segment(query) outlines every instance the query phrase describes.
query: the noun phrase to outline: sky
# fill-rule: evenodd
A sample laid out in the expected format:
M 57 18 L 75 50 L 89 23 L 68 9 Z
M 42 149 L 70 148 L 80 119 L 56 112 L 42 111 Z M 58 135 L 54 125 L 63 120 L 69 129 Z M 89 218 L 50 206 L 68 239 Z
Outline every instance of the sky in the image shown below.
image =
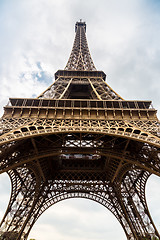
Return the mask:
M 90 51 L 97 70 L 103 70 L 107 75 L 107 83 L 120 95 L 127 100 L 152 100 L 154 106 L 158 111 L 158 115 L 160 118 L 160 103 L 159 99 L 160 81 L 160 0 L 154 0 L 72 0 L 0 0 L 0 7 L 0 115 L 3 115 L 3 107 L 7 104 L 9 97 L 36 97 L 48 87 L 54 80 L 54 73 L 60 69 L 64 69 L 71 51 L 75 34 L 74 29 L 75 22 L 81 19 L 87 23 L 87 37 Z M 106 209 L 102 206 L 90 200 L 78 199 L 71 199 L 57 203 L 49 209 L 42 215 L 34 226 L 28 238 L 39 240 L 52 240 L 53 238 L 57 240 L 87 240 L 126 239 L 124 232 L 120 225 L 113 215 Z M 148 206 L 157 228 L 160 232 L 160 179 L 152 175 L 147 183 L 146 190 L 146 194 Z M 8 202 L 10 194 L 10 181 L 6 174 L 0 175 L 0 217 L 1 220 Z

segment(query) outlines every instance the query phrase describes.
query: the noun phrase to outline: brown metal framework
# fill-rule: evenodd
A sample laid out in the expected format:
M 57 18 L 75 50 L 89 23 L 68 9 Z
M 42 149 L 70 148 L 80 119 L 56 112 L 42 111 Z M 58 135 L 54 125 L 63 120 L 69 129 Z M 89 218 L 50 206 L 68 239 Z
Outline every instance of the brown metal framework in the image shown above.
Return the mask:
M 145 185 L 148 178 L 152 173 L 160 176 L 160 161 L 159 157 L 160 141 L 160 124 L 156 115 L 156 111 L 152 106 L 150 101 L 127 101 L 121 98 L 105 81 L 106 76 L 104 72 L 96 70 L 88 49 L 86 37 L 86 24 L 81 21 L 76 23 L 76 35 L 72 51 L 65 69 L 57 71 L 55 75 L 55 82 L 37 98 L 10 98 L 8 105 L 4 107 L 4 114 L 0 121 L 0 173 L 7 172 L 10 177 L 12 185 L 12 191 L 9 204 L 1 224 L 0 232 L 3 239 L 25 240 L 35 222 L 44 211 L 57 202 L 70 198 L 85 198 L 93 200 L 103 205 L 113 213 L 125 231 L 128 240 L 152 239 L 152 237 L 160 237 L 149 213 L 145 197 Z

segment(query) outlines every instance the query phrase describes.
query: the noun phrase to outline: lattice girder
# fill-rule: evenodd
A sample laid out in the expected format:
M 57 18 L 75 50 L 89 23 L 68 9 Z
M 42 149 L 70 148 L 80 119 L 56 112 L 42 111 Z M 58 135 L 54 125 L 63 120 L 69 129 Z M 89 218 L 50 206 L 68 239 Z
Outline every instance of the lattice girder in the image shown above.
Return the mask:
M 128 236 L 132 234 L 129 228 L 128 224 L 123 216 L 123 212 L 116 196 L 113 185 L 107 182 L 87 181 L 67 181 L 63 180 L 65 181 L 57 181 L 51 182 L 46 185 L 45 189 L 46 197 L 45 195 L 44 201 L 41 207 L 41 208 L 35 218 L 35 222 L 37 220 L 44 211 L 54 204 L 60 201 L 71 198 L 84 198 L 92 200 L 97 202 L 103 205 L 104 206 L 113 213 L 120 223 Z
M 119 221 L 125 231 L 127 236 L 131 236 L 132 233 L 123 213 L 121 206 L 119 203 L 118 198 L 116 198 L 116 193 L 114 190 L 113 184 L 107 182 L 87 181 L 63 181 L 49 181 L 44 184 L 43 183 L 39 189 L 39 195 L 37 191 L 37 201 L 31 213 L 30 218 L 23 222 L 24 219 L 20 214 L 19 205 L 23 205 L 19 200 L 17 209 L 14 209 L 14 215 L 18 215 L 16 224 L 23 223 L 23 225 L 20 229 L 21 231 L 16 239 L 26 239 L 32 227 L 35 222 L 44 211 L 54 204 L 60 201 L 71 198 L 85 198 L 90 199 L 97 202 L 101 204 L 111 211 Z M 10 234 L 14 231 L 14 227 L 12 223 L 12 228 L 9 227 L 9 223 L 6 216 L 4 222 L 3 220 L 2 228 L 5 223 L 8 227 L 5 226 L 5 231 Z M 15 220 L 15 216 L 10 216 L 10 221 Z M 24 211 L 27 215 L 27 205 Z M 5 232 L 4 235 L 5 237 Z M 18 233 L 18 229 L 17 230 Z
M 44 91 L 38 98 L 57 99 L 67 99 L 74 98 L 70 96 L 71 91 L 73 94 L 73 87 L 76 85 L 82 86 L 82 85 L 86 87 L 86 89 L 89 93 L 93 92 L 95 94 L 88 96 L 92 99 L 107 100 L 122 100 L 122 98 L 107 84 L 103 78 L 91 77 L 91 76 L 82 77 L 76 76 L 78 77 L 70 77 L 66 76 L 69 75 L 68 71 L 63 71 L 63 73 L 67 75 L 65 76 L 59 76 L 51 86 Z M 77 95 L 73 97 L 77 98 Z M 85 98 L 83 99 L 88 98 L 89 97 L 84 97 Z M 97 74 L 98 73 L 94 74 L 97 75 Z
M 81 71 L 88 70 L 96 70 L 92 59 L 89 51 L 86 36 L 86 24 L 83 22 L 77 22 L 76 25 L 76 34 L 72 50 L 70 57 L 67 64 L 65 68 L 65 70 L 83 70 Z
M 125 232 L 128 239 L 132 240 L 139 239 L 138 235 L 142 237 L 158 236 L 157 230 L 153 224 L 148 212 L 146 204 L 143 200 L 142 204 L 140 201 L 144 196 L 144 187 L 149 174 L 139 171 L 134 170 L 134 174 L 132 176 L 131 174 L 126 175 L 121 186 L 121 191 L 122 197 L 120 196 L 119 191 L 119 183 L 112 184 L 106 181 L 105 182 L 99 181 L 65 180 L 61 180 L 49 181 L 41 184 L 37 191 L 37 199 L 31 213 L 30 218 L 26 221 L 23 222 L 24 218 L 19 212 L 27 213 L 28 209 L 26 202 L 27 197 L 24 197 L 25 205 L 20 199 L 17 203 L 17 209 L 13 204 L 17 199 L 12 193 L 13 198 L 12 203 L 10 214 L 10 220 L 15 219 L 19 222 L 15 222 L 15 224 L 24 224 L 18 236 L 22 239 L 26 239 L 32 227 L 35 222 L 40 216 L 44 211 L 54 204 L 60 201 L 71 198 L 85 198 L 90 199 L 97 202 L 101 204 L 111 211 L 116 217 L 122 226 Z M 9 221 L 7 221 L 8 216 L 6 215 L 3 222 L 3 227 L 5 223 L 8 227 L 7 229 L 5 225 L 5 231 L 8 230 L 7 233 L 12 232 L 14 229 L 13 223 L 11 229 L 10 226 Z M 128 202 L 126 203 L 125 199 L 129 199 L 130 201 L 134 201 L 134 208 L 129 210 Z M 128 175 L 136 184 L 131 184 L 126 181 Z M 35 193 L 34 188 L 28 192 L 28 198 L 30 194 L 34 195 Z M 133 213 L 136 218 L 135 222 L 131 216 Z M 138 202 L 133 194 L 138 196 Z M 14 216 L 11 216 L 11 212 L 14 211 Z M 25 206 L 25 208 L 21 211 L 19 210 Z M 14 180 L 15 176 L 13 178 L 14 173 L 12 173 L 12 177 Z M 145 217 L 145 222 L 141 219 Z M 138 212 L 134 209 L 138 208 Z M 16 219 L 15 215 L 19 215 Z M 125 187 L 127 183 L 128 188 Z M 24 196 L 24 189 L 23 194 Z
M 3 129 L 8 128 L 9 124 L 13 129 L 15 129 L 1 135 L 0 138 L 0 145 L 5 144 L 11 141 L 24 139 L 33 136 L 43 135 L 56 133 L 75 132 L 90 132 L 94 133 L 105 134 L 122 137 L 139 141 L 153 145 L 160 148 L 160 139 L 158 136 L 154 135 L 145 129 L 145 131 L 138 126 L 135 126 L 135 120 L 133 125 L 133 121 L 111 120 L 92 120 L 58 119 L 21 119 L 21 121 L 18 119 L 9 119 L 5 118 L 3 121 Z M 19 128 L 15 128 L 15 124 L 16 126 L 18 121 L 22 126 Z M 28 122 L 30 124 L 23 125 L 23 121 L 24 123 Z M 154 127 L 158 134 L 158 128 Z
M 160 236 L 157 230 L 149 213 L 146 201 L 145 192 L 145 188 L 146 182 L 150 174 L 147 172 L 142 171 L 139 169 L 134 168 L 136 169 L 131 170 L 130 166 L 129 169 L 122 178 L 121 187 L 121 198 L 120 198 L 123 204 L 127 217 L 128 218 L 132 233 L 134 237 L 128 238 L 131 239 L 152 239 L 154 236 L 156 240 L 160 238 Z
M 37 201 L 36 200 L 37 196 L 37 192 L 39 189 L 40 184 L 38 176 L 39 175 L 38 171 L 34 166 L 33 168 L 33 164 L 29 164 L 31 166 L 21 167 L 8 171 L 9 176 L 11 180 L 12 185 L 12 189 L 10 201 L 7 210 L 1 223 L 0 226 L 1 231 L 3 239 L 13 239 L 12 236 L 15 239 L 26 239 L 26 235 L 23 231 L 24 226 L 26 225 L 30 218 L 30 215 L 33 210 L 34 206 Z
M 71 81 L 72 83 L 72 78 L 69 78 L 59 77 L 52 85 L 48 87 L 49 88 L 45 90 L 39 97 L 40 98 L 45 98 L 52 99 L 50 98 L 57 99 L 61 99 L 64 94 L 70 85 Z
M 118 173 L 117 171 L 117 167 L 119 172 L 124 163 L 128 163 L 133 164 L 142 169 L 155 174 L 159 176 L 160 172 L 159 149 L 153 146 L 139 142 L 134 141 L 119 137 L 111 136 L 103 134 L 79 133 L 73 133 L 72 132 L 63 134 L 44 135 L 34 138 L 28 138 L 20 142 L 12 142 L 1 146 L 1 156 L 0 173 L 6 172 L 13 168 L 18 167 L 24 164 L 35 161 L 43 161 L 43 159 L 52 157 L 56 158 L 67 154 L 74 157 L 77 154 L 93 155 L 97 154 L 100 156 L 112 159 L 111 164 L 108 165 L 108 176 L 110 176 L 113 182 Z M 37 139 L 41 139 L 44 145 L 34 143 Z M 54 143 L 49 147 L 48 144 L 48 140 Z M 4 151 L 7 147 L 8 152 Z M 46 141 L 46 148 L 45 146 Z
M 45 186 L 37 189 L 44 193 L 38 197 L 33 210 L 28 221 L 23 225 L 23 219 L 16 218 L 15 204 L 13 205 L 14 217 L 21 224 L 23 231 L 21 231 L 22 237 L 27 236 L 34 223 L 41 214 L 50 206 L 56 202 L 71 197 L 85 197 L 96 201 L 107 207 L 117 218 L 125 231 L 128 239 L 137 239 L 138 234 L 146 237 L 147 231 L 152 235 L 157 235 L 154 225 L 148 227 L 148 221 L 152 222 L 148 212 L 147 207 L 145 202 L 144 187 L 149 174 L 141 170 L 135 170 L 127 172 L 129 156 L 129 151 L 138 153 L 138 147 L 140 150 L 136 157 L 140 162 L 139 158 L 144 150 L 143 144 L 125 140 L 124 138 L 105 137 L 105 135 L 93 134 L 89 133 L 84 135 L 75 133 L 75 134 L 68 133 L 68 134 L 49 135 L 38 137 L 33 140 L 27 139 L 22 144 L 22 149 L 18 143 L 17 150 L 14 141 L 8 149 L 8 154 L 4 154 L 5 158 L 7 162 L 5 167 L 9 167 L 9 161 L 11 160 L 11 165 L 10 169 L 18 168 L 21 166 L 32 166 L 39 161 L 41 172 L 39 169 L 39 186 Z M 43 160 L 48 162 L 48 165 L 51 170 L 50 160 L 50 156 L 53 162 L 53 160 L 56 155 L 60 160 L 59 164 L 58 171 L 50 174 L 48 172 L 43 165 Z M 105 156 L 105 161 L 101 168 L 101 172 L 97 175 L 98 168 L 102 165 L 98 165 L 95 170 L 95 164 L 86 165 L 87 161 L 92 162 L 96 157 L 99 163 L 103 163 L 103 156 Z M 85 158 L 84 167 L 75 168 L 74 163 L 77 157 L 77 153 L 81 155 L 81 163 L 84 156 Z M 125 199 L 132 198 L 134 209 L 138 208 L 138 212 L 131 211 Z M 12 232 L 12 228 L 6 227 L 7 214 L 2 224 L 7 232 Z M 69 160 L 69 165 L 65 164 L 65 168 L 63 171 L 63 164 L 72 156 L 74 160 Z M 22 204 L 22 200 L 19 198 L 17 205 L 18 210 Z M 136 162 L 129 160 L 130 166 L 136 166 Z M 46 176 L 54 176 L 55 180 L 47 180 Z M 11 199 L 13 203 L 18 200 L 13 194 Z M 135 215 L 138 219 L 139 223 L 135 224 L 134 219 Z M 92 161 L 87 158 L 91 155 L 95 156 Z M 26 181 L 21 178 L 20 186 Z M 8 213 L 11 222 L 11 217 L 12 209 Z M 5 169 L 8 171 L 15 174 L 14 170 Z M 26 213 L 27 209 L 23 209 L 22 213 Z M 146 221 L 142 222 L 142 217 L 145 217 Z M 48 146 L 47 153 L 43 151 Z M 115 170 L 121 165 L 118 172 Z M 114 171 L 113 164 L 117 166 Z M 87 175 L 83 174 L 84 168 Z M 90 167 L 90 173 L 86 168 Z M 109 178 L 106 182 L 105 176 Z M 85 180 L 87 176 L 91 179 Z M 10 160 L 9 155 L 13 156 Z M 120 149 L 122 153 L 120 158 Z M 144 169 L 143 163 L 141 168 Z M 25 158 L 25 150 L 27 154 Z M 136 151 L 132 149 L 135 147 Z
M 108 137 L 104 135 L 97 135 L 93 134 L 92 139 L 88 140 L 86 136 L 82 137 L 83 141 L 80 139 L 80 135 L 76 134 L 77 140 L 72 136 L 71 140 L 65 140 L 69 135 L 71 138 L 71 134 L 62 135 L 55 135 L 53 143 L 50 148 L 46 148 L 38 144 L 34 143 L 37 139 L 27 139 L 23 141 L 21 147 L 18 141 L 17 143 L 14 142 L 11 146 L 9 152 L 9 144 L 8 147 L 8 154 L 2 151 L 1 156 L 0 173 L 8 171 L 16 167 L 16 168 L 32 162 L 41 163 L 43 167 L 43 159 L 58 158 L 62 158 L 66 159 L 73 158 L 79 154 L 83 156 L 87 163 L 88 156 L 92 155 L 101 159 L 106 158 L 106 167 L 104 168 L 105 164 L 100 167 L 104 170 L 92 170 L 92 174 L 99 174 L 94 176 L 94 179 L 100 175 L 107 175 L 111 181 L 114 181 L 124 164 L 128 163 L 133 164 L 139 168 L 155 174 L 160 176 L 160 170 L 159 151 L 155 147 L 147 145 L 143 145 L 142 143 L 137 144 L 135 141 L 128 143 L 128 140 L 121 138 L 109 138 L 107 145 L 103 141 L 107 141 Z M 49 141 L 44 138 L 51 139 L 52 135 L 41 137 L 44 146 L 46 141 L 46 147 Z M 40 165 L 40 170 L 42 178 L 45 179 L 44 175 L 48 174 L 45 169 L 41 169 Z M 62 145 L 63 141 L 67 141 L 66 145 Z M 117 144 L 114 143 L 115 147 L 113 149 L 113 143 L 110 142 L 116 142 L 117 140 Z M 119 141 L 123 147 L 118 147 Z M 97 141 L 97 136 L 101 140 Z M 125 145 L 128 145 L 127 149 L 125 149 Z M 76 174 L 79 170 L 74 170 Z M 82 145 L 79 144 L 81 140 Z M 65 178 L 65 171 L 64 176 Z

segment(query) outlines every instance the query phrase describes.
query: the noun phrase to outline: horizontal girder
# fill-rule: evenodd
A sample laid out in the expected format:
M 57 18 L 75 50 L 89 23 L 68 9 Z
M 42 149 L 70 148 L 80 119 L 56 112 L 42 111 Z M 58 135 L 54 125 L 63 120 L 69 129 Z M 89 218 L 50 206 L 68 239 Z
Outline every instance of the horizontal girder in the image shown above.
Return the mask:
M 142 142 L 146 143 L 151 144 L 158 147 L 160 146 L 160 139 L 158 136 L 154 135 L 145 129 L 145 130 L 141 129 L 140 126 L 135 126 L 135 123 L 133 121 L 113 120 L 88 120 L 56 119 L 6 119 L 8 118 L 2 120 L 2 126 L 4 130 L 4 134 L 0 135 L 0 145 L 1 145 L 14 140 L 19 140 L 34 136 L 50 134 L 54 134 L 70 132 L 94 133 L 105 134 L 113 136 L 119 136 L 124 138 L 131 139 Z M 159 126 L 153 120 L 153 127 L 152 124 L 152 120 L 148 126 L 144 125 L 145 127 L 152 128 L 153 133 L 158 135 Z M 15 130 L 12 130 L 5 134 L 5 126 L 7 128 L 11 127 Z M 14 126 L 18 126 L 18 125 L 22 127 L 15 128 Z M 24 123 L 28 123 L 25 126 Z

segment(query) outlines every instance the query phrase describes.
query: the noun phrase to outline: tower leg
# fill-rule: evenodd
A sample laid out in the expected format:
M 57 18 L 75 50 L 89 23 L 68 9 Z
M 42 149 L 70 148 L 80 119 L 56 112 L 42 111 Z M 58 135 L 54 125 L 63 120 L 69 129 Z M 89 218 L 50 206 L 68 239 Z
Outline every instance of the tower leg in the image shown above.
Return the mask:
M 122 180 L 121 185 L 121 193 L 120 200 L 125 214 L 131 229 L 134 236 L 133 240 L 134 239 L 138 240 L 145 239 L 147 240 L 152 238 L 155 237 L 155 239 L 160 238 L 159 234 L 155 226 L 149 213 L 145 197 L 145 185 L 148 178 L 150 174 L 141 170 L 129 170 L 125 175 Z
M 34 171 L 27 168 L 19 168 L 9 171 L 9 173 L 8 173 L 11 179 L 12 185 L 12 191 L 10 201 L 6 212 L 0 226 L 0 231 L 2 239 L 16 240 L 25 239 L 26 239 L 26 229 L 29 228 L 29 224 L 28 220 L 36 203 L 37 200 L 36 200 L 41 188 L 40 186 L 40 182 L 37 177 Z M 24 230 L 25 227 L 25 232 Z

